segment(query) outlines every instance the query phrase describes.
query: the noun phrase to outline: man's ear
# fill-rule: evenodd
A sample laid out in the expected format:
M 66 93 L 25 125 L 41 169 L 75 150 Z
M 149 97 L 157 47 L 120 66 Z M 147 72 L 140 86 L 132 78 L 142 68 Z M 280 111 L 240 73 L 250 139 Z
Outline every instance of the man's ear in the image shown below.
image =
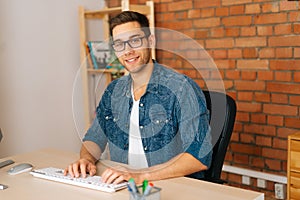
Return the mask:
M 151 48 L 155 48 L 156 40 L 155 41 L 155 36 L 151 34 L 148 38 L 149 46 Z

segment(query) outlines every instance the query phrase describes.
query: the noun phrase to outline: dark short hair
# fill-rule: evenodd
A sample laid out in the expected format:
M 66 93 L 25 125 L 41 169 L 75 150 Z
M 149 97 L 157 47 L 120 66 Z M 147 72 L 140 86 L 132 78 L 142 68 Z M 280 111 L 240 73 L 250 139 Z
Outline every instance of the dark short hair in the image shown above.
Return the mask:
M 110 25 L 110 34 L 112 37 L 112 32 L 114 28 L 118 25 L 120 25 L 129 22 L 138 22 L 146 36 L 150 36 L 151 32 L 150 31 L 148 18 L 144 15 L 140 13 L 132 11 L 126 11 L 122 12 L 116 16 L 110 19 L 109 23 Z

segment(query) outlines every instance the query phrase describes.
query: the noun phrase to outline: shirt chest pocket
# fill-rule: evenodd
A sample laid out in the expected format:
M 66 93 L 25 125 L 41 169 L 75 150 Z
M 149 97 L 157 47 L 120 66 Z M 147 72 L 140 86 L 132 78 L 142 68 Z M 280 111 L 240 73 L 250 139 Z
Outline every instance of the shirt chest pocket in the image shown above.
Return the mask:
M 172 133 L 174 130 L 173 121 L 171 115 L 169 114 L 164 110 L 154 110 L 156 111 L 149 112 L 150 124 L 152 135 L 161 134 L 163 135 Z
M 151 123 L 158 126 L 162 126 L 170 122 L 171 119 L 170 118 L 165 112 L 160 111 L 156 112 L 150 113 L 150 117 Z
M 173 119 L 171 114 L 169 114 L 164 110 L 157 110 L 154 112 L 149 112 L 149 116 L 150 122 L 147 127 L 147 128 L 144 133 L 145 133 L 145 137 L 148 139 L 149 145 L 149 151 L 156 151 L 162 148 L 171 142 L 175 136 L 177 131 L 177 127 L 174 119 Z
M 126 132 L 125 119 L 126 118 L 122 114 L 122 112 L 109 110 L 105 110 L 103 114 L 104 118 L 106 133 L 111 133 L 108 135 L 119 135 L 117 134 L 110 134 L 113 133 L 117 133 L 121 131 L 122 132 Z

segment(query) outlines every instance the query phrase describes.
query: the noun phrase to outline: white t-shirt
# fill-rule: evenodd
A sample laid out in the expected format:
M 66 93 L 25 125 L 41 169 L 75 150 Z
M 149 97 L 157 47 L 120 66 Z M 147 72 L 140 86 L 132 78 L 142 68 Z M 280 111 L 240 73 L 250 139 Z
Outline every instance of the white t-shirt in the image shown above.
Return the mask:
M 133 98 L 133 104 L 130 119 L 129 140 L 129 144 L 128 163 L 129 165 L 134 168 L 147 168 L 148 166 L 147 160 L 145 154 L 142 143 L 142 141 L 139 126 L 139 102 L 141 101 L 137 100 L 137 101 Z M 133 96 L 134 98 L 133 90 L 132 93 L 132 98 Z

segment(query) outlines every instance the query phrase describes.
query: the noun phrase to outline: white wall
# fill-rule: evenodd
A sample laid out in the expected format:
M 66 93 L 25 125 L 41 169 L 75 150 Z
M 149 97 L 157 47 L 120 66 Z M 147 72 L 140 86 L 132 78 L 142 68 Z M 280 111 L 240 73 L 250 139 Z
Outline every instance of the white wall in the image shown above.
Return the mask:
M 86 8 L 95 9 L 101 9 L 104 5 L 104 0 L 28 0 L 24 1 L 20 0 L 0 0 L 0 121 L 0 127 L 5 136 L 0 144 L 0 157 L 26 152 L 38 149 L 51 147 L 74 151 L 79 151 L 81 142 L 75 127 L 72 110 L 72 98 L 73 84 L 77 71 L 80 66 L 79 47 L 78 6 L 83 4 Z M 82 109 L 81 105 L 76 105 L 78 110 Z

